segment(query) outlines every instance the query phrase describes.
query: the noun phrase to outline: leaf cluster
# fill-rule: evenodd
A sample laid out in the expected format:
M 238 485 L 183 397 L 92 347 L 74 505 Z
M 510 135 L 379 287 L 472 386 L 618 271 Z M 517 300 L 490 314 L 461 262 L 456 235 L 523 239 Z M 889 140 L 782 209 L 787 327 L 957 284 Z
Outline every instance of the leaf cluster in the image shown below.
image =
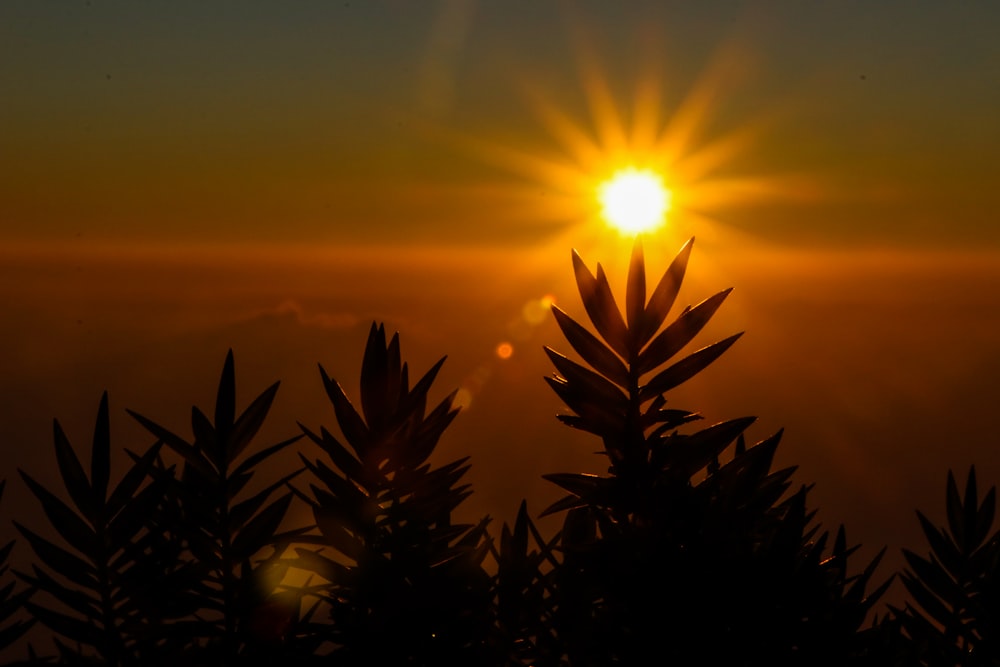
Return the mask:
M 192 407 L 189 437 L 129 410 L 155 441 L 145 448 L 124 448 L 124 473 L 114 482 L 108 394 L 100 402 L 87 466 L 56 420 L 52 437 L 61 489 L 49 488 L 24 470 L 19 475 L 40 505 L 50 529 L 14 522 L 36 562 L 0 588 L 0 649 L 12 645 L 36 622 L 52 632 L 55 654 L 38 656 L 29 645 L 27 665 L 457 665 L 563 667 L 651 663 L 751 665 L 985 665 L 998 663 L 1000 533 L 994 531 L 995 488 L 980 500 L 973 468 L 962 495 L 949 472 L 946 498 L 948 526 L 938 527 L 917 512 L 931 551 L 926 557 L 907 550 L 902 581 L 914 602 L 881 619 L 869 617 L 892 580 L 874 583 L 883 552 L 858 569 L 843 527 L 824 532 L 808 505 L 809 487 L 793 484 L 794 467 L 773 468 L 781 431 L 748 446 L 749 416 L 703 426 L 700 414 L 668 404 L 667 393 L 707 368 L 740 337 L 739 333 L 685 353 L 731 292 L 724 289 L 671 319 L 693 246 L 688 241 L 648 293 L 642 247 L 634 247 L 621 311 L 600 264 L 593 273 L 574 251 L 573 269 L 589 326 L 553 306 L 556 321 L 578 359 L 544 348 L 556 371 L 546 380 L 570 411 L 559 420 L 599 439 L 606 470 L 543 475 L 567 494 L 541 513 L 562 516 L 562 529 L 546 537 L 522 502 L 515 520 L 491 536 L 489 516 L 464 524 L 453 517 L 470 493 L 468 457 L 439 463 L 434 452 L 457 413 L 454 391 L 435 404 L 428 399 L 444 357 L 412 383 L 396 335 L 373 323 L 364 350 L 357 404 L 322 365 L 318 371 L 335 421 L 264 446 L 255 445 L 280 386 L 268 386 L 239 413 L 232 351 L 223 366 L 212 412 Z M 302 467 L 280 476 L 267 471 L 279 454 L 294 451 Z M 5 576 L 13 542 L 0 549 L 0 577 Z M 297 507 L 312 523 L 288 528 Z
M 326 603 L 332 622 L 324 637 L 338 647 L 335 655 L 345 664 L 404 664 L 418 656 L 422 664 L 481 664 L 489 623 L 490 578 L 481 565 L 488 552 L 487 517 L 476 524 L 453 524 L 451 514 L 471 491 L 461 480 L 469 468 L 467 457 L 436 467 L 427 462 L 445 429 L 455 417 L 454 392 L 429 411 L 427 394 L 445 358 L 441 359 L 410 388 L 408 366 L 402 362 L 398 334 L 387 342 L 384 326 L 371 325 L 361 371 L 361 412 L 354 407 L 343 388 L 320 367 L 322 380 L 343 436 L 343 442 L 324 427 L 317 433 L 303 426 L 304 434 L 326 454 L 326 460 L 299 456 L 314 478 L 303 498 L 310 507 L 319 533 L 309 539 L 319 549 L 296 548 L 298 566 L 318 576 L 322 582 L 311 589 Z
M 584 308 L 596 334 L 556 307 L 554 316 L 571 346 L 589 367 L 546 348 L 557 372 L 546 380 L 574 414 L 559 417 L 567 424 L 600 437 L 610 464 L 607 477 L 584 472 L 549 474 L 544 477 L 570 493 L 545 513 L 567 512 L 559 544 L 564 559 L 557 573 L 556 626 L 566 644 L 570 665 L 638 664 L 643 655 L 665 652 L 675 660 L 728 664 L 827 664 L 843 664 L 855 654 L 859 628 L 889 582 L 865 594 L 880 555 L 858 575 L 847 575 L 848 550 L 842 530 L 829 557 L 823 554 L 829 537 L 810 524 L 814 515 L 806 509 L 806 487 L 788 497 L 792 469 L 770 470 L 780 433 L 747 448 L 743 435 L 755 418 L 732 419 L 689 432 L 683 428 L 700 417 L 694 412 L 667 407 L 666 393 L 706 368 L 740 337 L 737 333 L 679 358 L 730 293 L 728 288 L 688 308 L 664 326 L 678 295 L 693 244 L 689 241 L 670 265 L 647 300 L 644 259 L 639 243 L 634 247 L 627 280 L 624 315 L 619 310 L 601 265 L 592 274 L 577 253 L 573 254 L 574 272 Z
M 975 469 L 972 465 L 967 476 L 964 493 L 960 493 L 953 473 L 948 471 L 946 490 L 946 526 L 936 526 L 919 510 L 917 516 L 931 552 L 924 557 L 909 549 L 902 550 L 908 567 L 900 577 L 913 601 L 901 610 L 894 610 L 907 634 L 916 645 L 916 652 L 923 657 L 922 664 L 943 664 L 968 666 L 993 665 L 1000 661 L 1000 531 L 993 531 L 996 508 L 996 487 L 990 487 L 983 498 L 979 498 Z

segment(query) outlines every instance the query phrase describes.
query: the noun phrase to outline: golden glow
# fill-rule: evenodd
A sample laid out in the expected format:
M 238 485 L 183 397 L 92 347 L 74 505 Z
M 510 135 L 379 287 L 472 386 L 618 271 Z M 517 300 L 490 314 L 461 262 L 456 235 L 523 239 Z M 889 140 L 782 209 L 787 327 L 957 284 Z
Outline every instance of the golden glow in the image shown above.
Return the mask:
M 499 358 L 503 360 L 509 359 L 513 354 L 513 346 L 507 342 L 503 342 L 497 346 L 496 353 Z
M 742 117 L 737 124 L 718 122 L 716 111 L 738 91 L 749 58 L 736 46 L 722 45 L 698 78 L 678 90 L 662 67 L 667 57 L 658 51 L 667 40 L 655 33 L 640 41 L 634 79 L 628 82 L 609 73 L 582 23 L 569 25 L 582 98 L 571 103 L 557 97 L 558 86 L 531 73 L 522 73 L 517 84 L 537 122 L 536 132 L 497 139 L 488 130 L 472 134 L 442 134 L 469 151 L 519 178 L 509 181 L 498 180 L 490 186 L 488 214 L 522 229 L 533 229 L 550 239 L 550 247 L 601 248 L 611 255 L 630 252 L 630 236 L 641 231 L 654 232 L 645 240 L 672 253 L 691 235 L 711 244 L 742 233 L 719 223 L 735 208 L 762 201 L 815 195 L 816 189 L 800 176 L 755 173 L 747 160 L 748 150 L 773 121 L 774 110 L 767 110 L 767 117 Z M 629 169 L 647 171 L 661 182 L 654 188 L 643 185 L 654 178 L 629 179 L 612 187 L 616 174 Z M 638 200 L 617 193 L 618 189 L 649 191 Z
M 662 224 L 670 207 L 672 196 L 659 175 L 652 171 L 629 168 L 618 172 L 614 176 L 599 187 L 598 192 L 602 215 L 607 222 L 622 232 L 632 234 L 653 230 Z

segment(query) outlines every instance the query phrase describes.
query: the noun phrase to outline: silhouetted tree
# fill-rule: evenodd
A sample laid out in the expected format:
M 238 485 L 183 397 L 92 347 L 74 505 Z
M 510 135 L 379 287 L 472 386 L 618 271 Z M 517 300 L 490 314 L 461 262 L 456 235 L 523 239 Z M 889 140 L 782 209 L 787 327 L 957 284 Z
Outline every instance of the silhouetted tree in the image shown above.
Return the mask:
M 451 512 L 471 493 L 467 484 L 458 484 L 469 468 L 466 457 L 434 468 L 428 461 L 440 437 L 459 410 L 452 407 L 454 392 L 428 413 L 426 396 L 445 358 L 440 359 L 411 389 L 407 365 L 401 362 L 399 339 L 395 334 L 387 344 L 384 326 L 371 325 L 361 371 L 361 413 L 353 406 L 341 386 L 320 367 L 322 379 L 346 446 L 325 428 L 316 433 L 303 426 L 304 433 L 327 455 L 329 462 L 301 457 L 315 479 L 310 483 L 311 497 L 302 495 L 310 505 L 320 534 L 312 539 L 319 549 L 297 548 L 298 566 L 318 574 L 326 583 L 313 589 L 328 605 L 331 624 L 325 635 L 336 646 L 335 665 L 487 665 L 491 658 L 486 644 L 491 624 L 489 610 L 491 579 L 481 566 L 489 548 L 486 518 L 477 524 L 452 524 Z
M 290 541 L 306 529 L 278 532 L 293 496 L 290 491 L 267 503 L 272 495 L 300 471 L 289 473 L 248 497 L 243 493 L 261 463 L 300 439 L 301 434 L 243 456 L 265 420 L 280 383 L 274 382 L 237 417 L 234 363 L 231 349 L 226 358 L 216 396 L 214 420 L 210 420 L 198 407 L 192 407 L 191 427 L 194 437 L 192 443 L 136 412 L 129 413 L 169 448 L 181 456 L 182 466 L 179 477 L 160 469 L 160 478 L 167 482 L 167 497 L 158 522 L 162 533 L 180 537 L 186 550 L 181 556 L 189 584 L 176 592 L 198 604 L 195 617 L 173 624 L 171 647 L 175 653 L 188 646 L 183 658 L 185 664 L 228 665 L 256 664 L 282 653 L 282 647 L 297 620 L 300 606 L 294 593 L 277 591 L 277 586 L 289 567 L 280 557 Z
M 902 550 L 908 566 L 902 575 L 902 580 L 914 603 L 905 605 L 904 609 L 894 609 L 922 664 L 970 667 L 1000 664 L 1000 531 L 993 531 L 996 503 L 996 487 L 990 487 L 980 503 L 974 465 L 967 476 L 964 494 L 960 494 L 953 473 L 948 471 L 946 497 L 947 527 L 937 527 L 919 510 L 917 515 L 930 549 L 926 558 L 908 549 Z
M 44 567 L 32 566 L 32 573 L 16 572 L 18 577 L 63 605 L 61 609 L 31 601 L 24 603 L 31 615 L 68 642 L 55 641 L 64 664 L 90 664 L 94 657 L 111 666 L 149 664 L 156 652 L 158 629 L 151 621 L 159 615 L 152 611 L 164 589 L 160 556 L 152 550 L 145 521 L 162 499 L 165 486 L 155 481 L 146 483 L 160 446 L 156 444 L 135 462 L 109 494 L 111 454 L 107 392 L 100 401 L 92 445 L 89 479 L 58 421 L 53 422 L 57 467 L 72 507 L 22 470 L 20 475 L 41 504 L 44 513 L 67 548 L 43 537 L 19 523 L 14 523 Z
M 88 474 L 56 420 L 55 457 L 68 501 L 21 472 L 59 538 L 51 540 L 16 522 L 39 563 L 15 575 L 30 587 L 15 594 L 13 582 L 0 589 L 0 649 L 18 639 L 32 622 L 15 616 L 21 606 L 56 635 L 57 656 L 37 658 L 30 650 L 27 664 L 104 665 L 389 665 L 543 667 L 667 664 L 782 665 L 997 665 L 999 536 L 993 530 L 995 489 L 979 503 L 973 470 L 962 500 L 950 473 L 947 492 L 948 529 L 937 529 L 918 512 L 932 551 L 926 559 L 906 550 L 905 586 L 916 602 L 866 627 L 866 618 L 890 582 L 868 591 L 882 553 L 856 573 L 844 530 L 822 533 L 807 505 L 808 486 L 791 487 L 794 468 L 771 470 L 781 432 L 748 447 L 744 435 L 755 419 L 747 416 L 696 429 L 700 414 L 667 405 L 666 393 L 706 368 L 738 339 L 739 333 L 679 358 L 729 295 L 725 289 L 667 322 L 692 252 L 688 242 L 647 297 L 644 258 L 635 244 L 621 314 L 600 264 L 593 275 L 574 252 L 574 275 L 595 334 L 556 307 L 555 319 L 583 364 L 545 347 L 557 372 L 546 380 L 571 410 L 561 421 L 601 439 L 608 474 L 555 473 L 544 476 L 569 493 L 542 514 L 565 513 L 561 531 L 543 537 L 523 502 L 513 525 L 503 524 L 496 544 L 487 533 L 488 517 L 474 524 L 455 524 L 452 515 L 469 494 L 467 457 L 439 465 L 430 462 L 440 438 L 458 412 L 453 393 L 429 410 L 428 395 L 444 357 L 412 386 L 396 334 L 387 341 L 384 325 L 372 324 L 362 360 L 359 410 L 321 366 L 319 371 L 340 431 L 301 429 L 321 458 L 298 454 L 305 468 L 250 486 L 262 464 L 297 441 L 301 435 L 249 452 L 279 388 L 272 384 L 238 416 L 232 351 L 223 365 L 213 418 L 193 407 L 190 441 L 134 412 L 130 412 L 158 441 L 140 454 L 126 449 L 132 464 L 113 490 L 107 394 L 101 399 Z M 315 525 L 283 531 L 290 505 L 298 500 L 309 506 Z M 0 577 L 5 574 L 12 543 L 0 548 Z M 307 469 L 309 490 L 298 490 L 290 482 Z M 37 589 L 45 602 L 27 599 Z M 484 563 L 493 554 L 495 574 Z
M 522 501 L 513 527 L 503 523 L 498 549 L 491 549 L 497 568 L 493 593 L 495 624 L 493 643 L 500 656 L 506 656 L 506 665 L 531 665 L 535 667 L 547 667 L 561 664 L 563 648 L 556 631 L 554 601 L 554 574 L 559 564 L 554 551 L 561 535 L 560 531 L 548 539 L 544 538 L 528 514 L 527 503 Z
M 881 555 L 858 576 L 847 575 L 848 549 L 841 529 L 829 559 L 821 556 L 828 538 L 809 525 L 814 514 L 806 510 L 806 487 L 783 500 L 793 468 L 770 472 L 779 433 L 747 449 L 742 434 L 755 418 L 734 419 L 686 434 L 678 429 L 700 417 L 692 412 L 667 408 L 664 393 L 697 374 L 730 347 L 742 334 L 732 335 L 662 368 L 694 338 L 729 294 L 727 289 L 684 311 L 660 331 L 678 293 L 691 250 L 691 241 L 683 247 L 647 300 L 643 254 L 637 241 L 629 270 L 623 318 L 600 264 L 592 275 L 576 252 L 572 261 L 583 305 L 600 339 L 554 305 L 553 311 L 565 337 L 591 369 L 545 348 L 557 371 L 547 382 L 575 414 L 559 416 L 564 423 L 600 437 L 610 464 L 607 477 L 569 472 L 544 476 L 570 493 L 545 512 L 568 511 L 559 544 L 564 558 L 556 573 L 555 622 L 572 665 L 647 664 L 651 656 L 684 664 L 765 664 L 840 665 L 865 653 L 856 633 L 888 582 L 869 596 L 864 591 Z M 732 453 L 724 464 L 719 457 L 728 450 Z

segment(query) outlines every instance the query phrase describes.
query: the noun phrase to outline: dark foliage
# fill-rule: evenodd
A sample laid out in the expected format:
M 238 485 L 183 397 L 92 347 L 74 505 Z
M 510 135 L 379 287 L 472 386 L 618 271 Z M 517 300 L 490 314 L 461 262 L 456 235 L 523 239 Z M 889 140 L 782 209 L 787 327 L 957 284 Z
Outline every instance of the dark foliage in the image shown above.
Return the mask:
M 161 482 L 146 482 L 159 448 L 158 443 L 136 460 L 115 487 L 109 490 L 111 451 L 107 393 L 101 399 L 92 443 L 89 478 L 58 421 L 53 424 L 57 466 L 70 501 L 69 505 L 22 470 L 20 475 L 41 504 L 45 514 L 61 540 L 62 546 L 15 522 L 16 527 L 26 539 L 41 565 L 34 565 L 31 573 L 17 572 L 18 577 L 60 604 L 54 606 L 29 601 L 24 604 L 33 617 L 61 637 L 55 644 L 64 663 L 83 664 L 98 656 L 107 665 L 141 664 L 151 661 L 157 650 L 157 600 L 163 592 L 165 570 L 144 521 L 160 502 L 165 488 Z
M 499 549 L 492 549 L 497 566 L 493 598 L 495 602 L 494 614 L 495 618 L 494 643 L 500 654 L 507 656 L 506 664 L 543 666 L 560 664 L 563 651 L 556 629 L 554 610 L 554 574 L 560 563 L 553 552 L 561 533 L 545 540 L 529 516 L 526 502 L 522 501 L 513 528 L 505 523 L 501 530 Z
M 296 565 L 320 576 L 324 583 L 311 589 L 327 604 L 331 623 L 323 630 L 324 637 L 336 646 L 336 664 L 487 665 L 486 639 L 490 628 L 489 606 L 490 578 L 481 566 L 489 548 L 485 519 L 476 525 L 452 524 L 451 513 L 471 492 L 467 484 L 459 484 L 468 467 L 465 458 L 435 468 L 427 462 L 443 432 L 459 410 L 452 408 L 454 392 L 428 412 L 427 394 L 444 360 L 438 361 L 411 389 L 407 365 L 401 359 L 398 334 L 387 343 L 384 327 L 371 325 L 361 372 L 361 414 L 352 404 L 341 386 L 320 367 L 324 388 L 334 408 L 343 442 L 323 427 L 318 434 L 303 426 L 304 433 L 325 453 L 329 460 L 301 458 L 315 479 L 310 483 L 311 497 L 302 496 L 311 507 L 320 534 L 311 539 L 318 549 L 298 548 Z
M 561 667 L 662 664 L 779 665 L 1000 665 L 1000 533 L 994 531 L 995 487 L 980 500 L 973 468 L 962 495 L 949 472 L 946 494 L 947 526 L 939 528 L 917 512 L 931 551 L 926 557 L 904 549 L 908 567 L 901 578 L 913 602 L 865 625 L 889 581 L 871 589 L 880 557 L 856 570 L 844 530 L 822 532 L 807 504 L 808 487 L 792 485 L 793 468 L 771 469 L 781 432 L 748 447 L 744 436 L 754 418 L 738 418 L 699 428 L 700 414 L 667 405 L 666 393 L 706 368 L 738 339 L 739 333 L 682 356 L 730 293 L 726 289 L 666 321 L 678 295 L 692 247 L 686 244 L 648 296 L 641 246 L 634 248 L 622 314 L 600 264 L 593 275 L 574 252 L 574 273 L 593 332 L 556 307 L 558 325 L 583 364 L 545 347 L 557 372 L 546 380 L 572 412 L 560 420 L 601 440 L 606 474 L 556 473 L 544 476 L 568 493 L 542 513 L 563 515 L 563 527 L 555 535 L 544 537 L 522 503 L 513 525 L 503 524 L 496 542 L 487 534 L 488 517 L 474 524 L 454 523 L 452 515 L 472 491 L 464 478 L 469 459 L 431 463 L 438 441 L 457 414 L 453 393 L 431 408 L 427 398 L 444 358 L 411 385 L 398 338 L 373 323 L 363 355 L 359 409 L 321 366 L 321 377 L 340 432 L 299 426 L 321 457 L 298 454 L 304 467 L 281 477 L 255 478 L 262 465 L 303 435 L 250 451 L 276 396 L 276 382 L 237 416 L 234 357 L 226 356 L 212 418 L 193 407 L 190 441 L 132 411 L 157 442 L 138 453 L 125 449 L 131 464 L 112 489 L 108 395 L 100 403 L 87 471 L 56 420 L 54 448 L 63 489 L 56 492 L 20 471 L 55 532 L 53 538 L 14 522 L 36 557 L 34 566 L 0 588 L 0 649 L 11 646 L 37 621 L 53 633 L 55 655 L 38 656 L 30 645 L 24 665 L 451 665 Z M 311 510 L 315 525 L 288 530 L 283 524 L 293 502 Z M 0 549 L 0 577 L 5 576 L 13 542 Z M 291 484 L 305 470 L 307 490 Z
M 567 424 L 602 438 L 609 476 L 567 473 L 544 476 L 570 493 L 545 512 L 568 511 L 559 544 L 564 557 L 556 575 L 555 622 L 572 665 L 643 664 L 652 654 L 690 664 L 843 664 L 865 651 L 858 632 L 870 608 L 889 584 L 868 595 L 865 591 L 881 555 L 858 575 L 848 575 L 847 560 L 851 553 L 841 528 L 830 556 L 823 555 L 828 537 L 812 526 L 804 488 L 786 498 L 792 468 L 770 472 L 780 433 L 747 449 L 742 434 L 754 418 L 734 419 L 685 434 L 678 429 L 700 417 L 692 412 L 667 408 L 664 393 L 700 372 L 739 339 L 738 333 L 668 364 L 698 334 L 729 293 L 727 289 L 684 311 L 660 331 L 678 293 L 692 247 L 687 243 L 647 299 L 643 254 L 637 242 L 629 271 L 623 318 L 600 264 L 594 276 L 574 251 L 573 263 L 580 295 L 597 337 L 558 308 L 552 308 L 565 336 L 590 369 L 546 347 L 557 372 L 547 381 L 574 414 L 559 417 Z
M 138 413 L 128 412 L 182 459 L 180 476 L 159 467 L 155 478 L 166 485 L 166 499 L 153 521 L 166 544 L 182 544 L 178 571 L 184 574 L 184 582 L 163 598 L 179 610 L 190 609 L 195 613 L 171 625 L 167 647 L 171 659 L 191 664 L 221 665 L 254 664 L 285 645 L 299 616 L 297 595 L 276 590 L 288 567 L 280 558 L 290 541 L 303 531 L 278 532 L 293 496 L 290 491 L 270 500 L 296 473 L 271 482 L 251 495 L 244 492 L 261 463 L 301 438 L 296 436 L 243 456 L 264 422 L 279 386 L 273 383 L 237 417 L 234 363 L 231 350 L 225 361 L 217 393 L 213 420 L 193 406 L 191 424 L 194 438 L 191 443 Z
M 901 578 L 914 603 L 895 611 L 923 664 L 975 666 L 1000 664 L 1000 532 L 993 531 L 996 505 L 996 488 L 991 486 L 980 502 L 974 466 L 969 471 L 964 494 L 960 494 L 952 472 L 948 471 L 946 497 L 947 527 L 937 527 L 920 511 L 917 515 L 931 551 L 926 558 L 906 548 L 903 552 L 908 566 Z
M 11 645 L 22 637 L 32 625 L 34 621 L 17 618 L 17 614 L 34 592 L 32 589 L 28 588 L 15 593 L 15 581 L 10 581 L 2 584 L 0 588 L 0 650 Z M 12 540 L 0 549 L 0 577 L 6 579 L 9 567 L 8 558 L 16 542 Z M 6 480 L 1 480 L 0 485 L 0 499 L 2 499 L 6 484 Z

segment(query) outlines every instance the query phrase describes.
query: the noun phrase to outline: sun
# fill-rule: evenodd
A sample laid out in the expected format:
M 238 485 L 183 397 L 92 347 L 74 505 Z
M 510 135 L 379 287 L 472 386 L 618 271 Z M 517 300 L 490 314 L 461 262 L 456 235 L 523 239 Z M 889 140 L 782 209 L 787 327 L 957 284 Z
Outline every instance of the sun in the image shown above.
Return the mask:
M 653 230 L 663 224 L 666 214 L 670 209 L 672 196 L 670 191 L 664 186 L 662 178 L 654 171 L 629 168 L 616 172 L 613 176 L 598 187 L 598 197 L 601 207 L 601 214 L 608 223 L 623 233 L 634 234 Z
M 773 121 L 774 110 L 765 110 L 765 115 L 742 118 L 735 124 L 717 117 L 717 109 L 725 107 L 723 97 L 737 93 L 745 82 L 745 54 L 739 45 L 720 44 L 705 66 L 684 88 L 669 88 L 673 81 L 664 67 L 669 55 L 661 52 L 667 36 L 651 33 L 637 42 L 638 56 L 629 73 L 611 74 L 596 48 L 585 18 L 567 24 L 580 97 L 562 89 L 546 72 L 518 72 L 517 89 L 534 121 L 523 130 L 472 131 L 438 128 L 437 136 L 508 174 L 493 174 L 473 193 L 477 201 L 491 200 L 482 213 L 507 228 L 578 248 L 591 244 L 631 244 L 631 237 L 644 232 L 650 242 L 672 247 L 691 236 L 728 235 L 727 214 L 736 207 L 781 199 L 824 196 L 821 186 L 805 175 L 756 173 L 749 158 Z M 461 197 L 473 194 L 468 182 L 459 183 Z

